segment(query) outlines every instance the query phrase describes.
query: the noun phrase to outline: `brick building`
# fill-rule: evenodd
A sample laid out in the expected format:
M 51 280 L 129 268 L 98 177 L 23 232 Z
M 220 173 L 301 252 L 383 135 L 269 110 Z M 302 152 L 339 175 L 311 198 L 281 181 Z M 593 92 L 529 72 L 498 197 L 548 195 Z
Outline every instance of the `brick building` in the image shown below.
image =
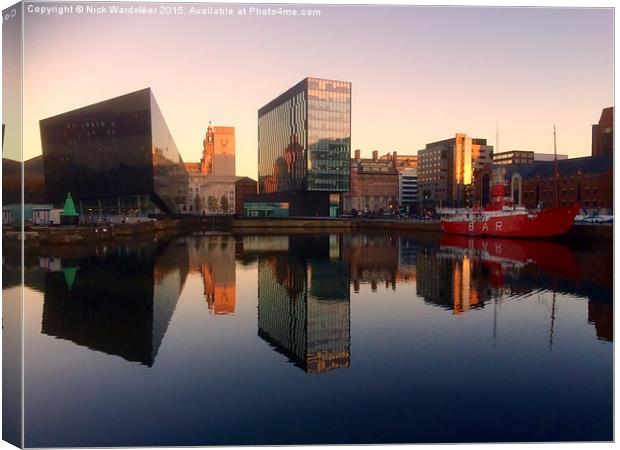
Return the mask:
M 539 205 L 543 208 L 552 208 L 556 206 L 567 206 L 576 203 L 581 204 L 584 210 L 589 213 L 594 212 L 605 214 L 611 213 L 613 209 L 613 162 L 611 154 L 606 155 L 566 159 L 557 161 L 557 176 L 555 162 L 536 162 L 532 164 L 497 166 L 487 165 L 479 173 L 475 182 L 474 194 L 477 199 L 481 199 L 481 203 L 484 207 L 489 201 L 488 196 L 490 181 L 493 177 L 493 170 L 502 170 L 505 186 L 506 199 L 512 203 L 530 208 L 535 208 Z
M 511 151 L 503 152 L 493 154 L 493 164 L 501 164 L 505 165 L 518 164 L 528 164 L 540 161 L 540 162 L 547 161 L 552 161 L 556 158 L 559 160 L 568 159 L 568 155 L 556 155 L 552 153 L 535 153 L 534 151 L 515 150 Z
M 254 180 L 248 177 L 239 177 L 235 183 L 235 215 L 244 215 L 244 198 L 249 194 L 257 194 L 257 181 Z
M 351 190 L 342 196 L 343 210 L 349 212 L 372 214 L 380 214 L 398 211 L 399 187 L 399 173 L 396 166 L 397 154 L 393 154 L 391 159 L 387 160 L 378 158 L 378 151 L 373 151 L 372 158 L 361 158 L 359 150 L 355 150 L 355 157 L 351 161 Z
M 603 109 L 603 110 L 598 124 L 592 124 L 592 156 L 596 156 L 606 154 L 613 154 L 613 107 Z

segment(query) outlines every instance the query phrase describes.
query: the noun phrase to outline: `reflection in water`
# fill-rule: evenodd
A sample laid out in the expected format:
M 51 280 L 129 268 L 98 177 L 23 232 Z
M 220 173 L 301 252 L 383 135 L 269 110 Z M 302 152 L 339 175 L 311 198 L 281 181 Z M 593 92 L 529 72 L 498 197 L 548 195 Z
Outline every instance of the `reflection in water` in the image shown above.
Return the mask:
M 94 256 L 75 258 L 42 257 L 26 259 L 25 284 L 44 293 L 42 333 L 152 367 L 189 272 L 199 272 L 202 278 L 204 300 L 214 315 L 235 315 L 237 301 L 236 264 L 248 263 L 258 258 L 258 334 L 306 372 L 315 374 L 350 366 L 350 283 L 356 294 L 365 283 L 375 292 L 380 284 L 395 291 L 400 283 L 415 284 L 415 291 L 426 303 L 438 306 L 458 315 L 477 309 L 534 294 L 541 298 L 541 292 L 571 294 L 588 298 L 587 321 L 594 325 L 598 339 L 613 341 L 613 310 L 611 286 L 611 251 L 594 245 L 573 251 L 566 245 L 550 242 L 444 236 L 441 241 L 421 241 L 404 236 L 362 234 L 358 235 L 310 235 L 244 236 L 237 241 L 233 235 L 183 237 L 176 240 L 99 249 Z M 5 290 L 19 283 L 18 271 L 8 258 L 3 266 Z M 555 299 L 549 305 L 551 344 L 556 313 Z
M 199 238 L 195 237 L 185 238 L 189 252 L 189 260 L 190 270 L 199 272 L 203 280 L 203 293 L 210 312 L 219 315 L 225 315 L 234 314 L 236 309 L 235 252 L 235 241 L 232 235 L 220 235 L 207 238 Z
M 517 240 L 492 238 L 474 238 L 462 236 L 446 235 L 439 241 L 424 241 L 417 237 L 374 234 L 344 235 L 343 255 L 350 267 L 353 292 L 359 292 L 361 284 L 369 284 L 373 293 L 381 283 L 395 291 L 400 283 L 415 283 L 417 295 L 428 303 L 449 310 L 456 315 L 484 307 L 492 301 L 495 307 L 498 302 L 544 292 L 575 295 L 588 298 L 588 322 L 594 324 L 599 339 L 613 340 L 612 308 L 612 254 L 605 242 L 592 242 L 579 246 L 557 242 Z M 555 305 L 550 303 L 550 316 L 555 317 Z
M 350 265 L 351 276 L 354 292 L 359 292 L 360 284 L 369 283 L 374 293 L 376 291 L 379 283 L 384 283 L 386 287 L 390 286 L 395 289 L 398 267 L 398 239 L 390 235 L 370 235 L 360 234 L 345 236 L 344 257 Z
M 509 297 L 524 296 L 544 291 L 551 291 L 553 299 L 550 309 L 551 325 L 555 319 L 555 297 L 559 293 L 588 297 L 588 322 L 594 323 L 598 338 L 609 341 L 613 339 L 612 311 L 611 273 L 609 269 L 601 273 L 593 271 L 587 266 L 595 261 L 596 266 L 611 267 L 611 250 L 599 247 L 598 242 L 590 243 L 590 248 L 573 251 L 568 246 L 555 242 L 501 239 L 497 238 L 474 238 L 462 236 L 446 235 L 442 239 L 438 250 L 424 250 L 418 259 L 418 292 L 426 301 L 452 309 L 454 314 L 459 314 L 471 308 L 483 307 L 485 303 Z
M 174 311 L 188 271 L 187 251 L 182 242 L 165 246 L 157 245 L 116 248 L 102 255 L 80 260 L 49 258 L 40 258 L 40 265 L 45 274 L 43 290 L 44 298 L 41 332 L 54 337 L 71 341 L 82 346 L 146 365 L 152 366 Z
M 41 255 L 27 256 L 24 275 L 27 287 L 25 300 L 26 418 L 29 447 L 49 447 L 178 444 L 184 445 L 379 442 L 602 440 L 611 437 L 613 321 L 611 250 L 606 243 L 571 243 L 367 233 L 334 235 L 193 236 L 97 246 L 93 251 L 83 248 L 41 249 Z M 3 288 L 10 293 L 20 283 L 19 260 L 7 254 L 3 262 Z M 480 430 L 456 419 L 466 414 L 474 415 L 490 425 Z M 480 381 L 467 386 L 445 382 L 445 375 L 458 372 L 465 379 Z M 557 426 L 540 418 L 552 417 L 559 410 L 572 410 Z M 221 425 L 241 422 L 249 415 L 256 419 L 238 432 Z M 204 405 L 219 413 L 220 420 L 203 422 Z M 345 416 L 358 426 L 330 427 Z M 571 377 L 555 377 L 551 387 L 536 380 L 553 378 L 559 371 Z M 382 414 L 368 414 L 368 403 Z M 75 434 L 65 431 L 78 421 Z M 114 434 L 100 428 L 103 421 Z M 274 413 L 283 419 L 273 425 Z
M 328 236 L 289 236 L 270 238 L 271 246 L 265 243 L 255 245 L 255 239 L 244 240 L 244 252 L 253 249 L 259 253 L 258 270 L 258 335 L 287 357 L 298 367 L 309 373 L 323 373 L 336 369 L 349 367 L 350 357 L 350 320 L 349 271 L 341 256 L 342 236 L 332 235 Z

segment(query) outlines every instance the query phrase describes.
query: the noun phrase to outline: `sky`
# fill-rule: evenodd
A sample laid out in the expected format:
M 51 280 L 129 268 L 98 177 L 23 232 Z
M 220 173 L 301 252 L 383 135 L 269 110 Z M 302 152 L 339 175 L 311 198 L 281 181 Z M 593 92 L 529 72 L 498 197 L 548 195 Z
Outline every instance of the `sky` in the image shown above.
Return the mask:
M 189 5 L 175 4 L 184 7 L 183 15 L 40 14 L 26 11 L 24 25 L 24 158 L 41 154 L 38 120 L 150 86 L 185 162 L 199 161 L 207 123 L 236 127 L 236 174 L 257 178 L 257 110 L 308 75 L 352 82 L 352 150 L 360 148 L 364 157 L 373 151 L 414 154 L 426 144 L 463 132 L 496 146 L 496 129 L 499 123 L 500 151 L 519 150 L 553 153 L 553 125 L 557 127 L 558 152 L 574 157 L 591 154 L 591 124 L 598 122 L 602 109 L 613 105 L 613 10 L 609 8 L 522 8 L 311 5 L 310 9 L 321 11 L 318 17 L 249 16 L 250 5 L 226 4 L 235 10 L 246 6 L 247 15 L 189 15 Z M 288 8 L 307 9 L 299 3 Z

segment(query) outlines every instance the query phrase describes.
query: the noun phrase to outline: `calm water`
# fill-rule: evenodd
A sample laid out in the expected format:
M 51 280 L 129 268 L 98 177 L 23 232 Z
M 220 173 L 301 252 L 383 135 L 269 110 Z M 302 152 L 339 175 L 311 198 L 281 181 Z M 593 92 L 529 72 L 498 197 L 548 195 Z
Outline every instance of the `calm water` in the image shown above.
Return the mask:
M 25 445 L 29 446 L 100 446 L 321 443 L 436 442 L 612 440 L 612 367 L 613 337 L 612 256 L 610 243 L 578 244 L 381 234 L 335 235 L 194 236 L 105 247 L 29 258 L 26 274 L 25 323 Z M 5 301 L 11 301 L 13 268 L 5 259 Z

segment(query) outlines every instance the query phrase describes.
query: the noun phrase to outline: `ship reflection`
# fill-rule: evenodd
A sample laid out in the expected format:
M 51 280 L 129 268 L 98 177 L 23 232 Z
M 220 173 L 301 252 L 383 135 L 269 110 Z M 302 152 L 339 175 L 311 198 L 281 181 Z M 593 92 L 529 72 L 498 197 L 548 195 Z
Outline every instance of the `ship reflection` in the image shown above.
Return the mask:
M 258 254 L 258 335 L 286 357 L 296 366 L 308 373 L 325 373 L 336 369 L 350 367 L 350 319 L 349 268 L 341 258 L 342 237 L 335 235 L 318 236 L 277 236 L 244 238 L 244 254 Z
M 598 339 L 613 341 L 612 304 L 611 252 L 602 243 L 589 243 L 587 247 L 572 249 L 566 244 L 557 242 L 491 238 L 475 238 L 463 236 L 444 235 L 438 249 L 421 251 L 418 256 L 417 275 L 418 294 L 428 302 L 450 309 L 454 314 L 460 314 L 470 309 L 480 308 L 490 301 L 508 297 L 526 295 L 536 291 L 546 290 L 552 293 L 554 300 L 556 294 L 572 294 L 588 298 L 588 323 L 594 323 Z M 553 319 L 555 314 L 555 299 L 550 311 Z M 591 265 L 598 267 L 601 271 L 593 271 Z
M 187 250 L 182 242 L 170 244 L 166 242 L 136 246 L 122 246 L 104 249 L 88 258 L 76 259 L 44 257 L 39 257 L 39 267 L 44 275 L 43 286 L 44 297 L 41 330 L 43 334 L 69 341 L 81 346 L 145 365 L 152 366 L 175 309 L 188 272 Z

